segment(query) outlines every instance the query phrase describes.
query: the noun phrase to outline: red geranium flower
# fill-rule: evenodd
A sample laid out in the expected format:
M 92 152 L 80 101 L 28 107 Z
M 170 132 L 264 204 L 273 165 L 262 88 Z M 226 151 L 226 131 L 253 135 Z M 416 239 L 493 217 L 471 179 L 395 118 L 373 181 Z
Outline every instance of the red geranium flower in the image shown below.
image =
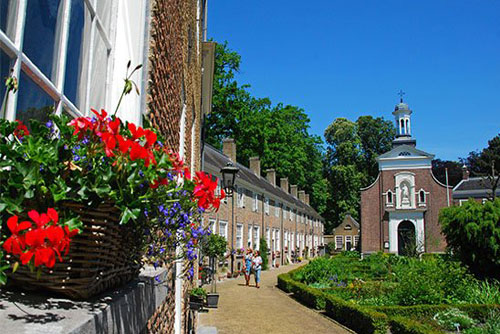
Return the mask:
M 18 123 L 18 124 L 15 130 L 14 129 L 14 134 L 17 138 L 21 139 L 29 135 L 29 132 L 26 126 L 27 125 L 24 125 L 22 121 L 18 120 L 15 121 Z
M 8 239 L 4 242 L 3 247 L 6 251 L 15 255 L 19 255 L 25 247 L 24 238 L 23 236 L 19 235 L 19 233 L 31 227 L 31 223 L 27 221 L 24 221 L 18 224 L 18 216 L 11 216 L 7 221 L 7 225 L 12 234 Z

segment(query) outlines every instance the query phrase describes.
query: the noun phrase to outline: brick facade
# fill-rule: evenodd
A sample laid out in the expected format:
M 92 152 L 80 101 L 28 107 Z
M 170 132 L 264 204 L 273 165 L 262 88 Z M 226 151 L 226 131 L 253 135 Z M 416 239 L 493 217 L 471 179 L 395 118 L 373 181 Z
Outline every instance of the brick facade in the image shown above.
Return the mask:
M 277 183 L 272 178 L 272 171 L 265 177 L 260 175 L 260 171 L 250 169 L 238 164 L 240 172 L 236 182 L 237 190 L 232 197 L 223 202 L 217 212 L 207 212 L 204 216 L 205 224 L 214 224 L 214 232 L 226 235 L 229 249 L 234 245 L 234 250 L 241 246 L 246 250 L 250 239 L 252 248 L 258 244 L 255 239 L 256 227 L 258 231 L 258 239 L 266 238 L 269 250 L 269 263 L 273 265 L 281 265 L 292 259 L 292 255 L 301 256 L 317 256 L 318 247 L 323 245 L 323 218 L 306 203 L 290 193 L 285 180 L 280 181 L 283 187 L 272 185 Z M 205 171 L 220 177 L 220 168 L 230 161 L 229 157 L 207 145 L 205 149 Z M 226 152 L 235 159 L 236 153 L 234 146 L 228 147 L 226 142 Z M 233 269 L 238 271 L 242 261 L 238 255 Z M 231 208 L 234 199 L 234 231 L 232 231 Z M 240 226 L 241 238 L 238 243 L 239 232 L 237 227 Z M 253 166 L 259 165 L 254 159 Z M 268 199 L 269 205 L 265 204 Z
M 386 198 L 383 194 L 389 189 L 395 189 L 395 174 L 401 172 L 401 170 L 390 170 L 386 171 L 381 171 L 377 179 L 372 185 L 361 192 L 361 248 L 363 253 L 369 253 L 384 250 L 384 242 L 389 241 L 388 212 L 391 208 L 387 206 Z M 447 206 L 447 188 L 436 180 L 430 169 L 417 169 L 407 170 L 415 174 L 415 189 L 423 189 L 429 193 L 426 197 L 426 203 L 424 215 L 425 247 L 425 252 L 444 252 L 446 244 L 439 225 L 438 218 L 440 209 Z

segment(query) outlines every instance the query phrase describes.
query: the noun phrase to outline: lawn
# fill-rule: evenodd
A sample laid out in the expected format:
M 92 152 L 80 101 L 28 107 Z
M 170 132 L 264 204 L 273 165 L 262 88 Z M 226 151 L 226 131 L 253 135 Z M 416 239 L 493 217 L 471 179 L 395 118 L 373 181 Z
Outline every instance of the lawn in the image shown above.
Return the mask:
M 500 333 L 500 284 L 496 281 L 484 281 L 476 279 L 460 263 L 445 256 L 424 256 L 422 260 L 379 253 L 360 259 L 356 252 L 347 252 L 330 258 L 318 258 L 298 270 L 291 272 L 289 277 L 293 282 L 298 282 L 317 293 L 335 297 L 364 310 L 377 311 L 388 316 L 389 320 L 395 319 L 412 327 L 422 327 L 422 333 L 456 333 L 458 328 L 462 334 L 485 334 Z M 399 330 L 400 334 L 412 331 Z

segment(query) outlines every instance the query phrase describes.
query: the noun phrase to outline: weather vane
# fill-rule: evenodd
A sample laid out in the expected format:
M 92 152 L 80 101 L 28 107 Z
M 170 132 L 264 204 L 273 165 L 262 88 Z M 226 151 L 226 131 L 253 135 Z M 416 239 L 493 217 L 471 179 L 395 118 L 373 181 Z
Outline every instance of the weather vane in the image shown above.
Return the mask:
M 405 92 L 400 89 L 401 90 L 397 93 L 400 97 L 400 101 L 402 104 L 403 100 L 403 96 L 405 95 Z

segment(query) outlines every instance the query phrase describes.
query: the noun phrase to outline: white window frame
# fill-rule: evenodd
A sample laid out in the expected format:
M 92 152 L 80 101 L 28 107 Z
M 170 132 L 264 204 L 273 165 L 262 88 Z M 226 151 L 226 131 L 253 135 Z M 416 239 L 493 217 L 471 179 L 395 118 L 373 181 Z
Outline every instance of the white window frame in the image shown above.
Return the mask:
M 13 60 L 13 74 L 19 81 L 21 77 L 21 71 L 28 77 L 43 91 L 54 100 L 54 114 L 61 115 L 63 108 L 74 117 L 90 115 L 89 95 L 94 81 L 91 77 L 92 69 L 94 41 L 98 33 L 108 51 L 108 60 L 105 86 L 107 90 L 111 76 L 113 54 L 114 50 L 110 35 L 106 31 L 93 1 L 84 1 L 84 7 L 92 13 L 92 19 L 91 23 L 88 61 L 90 65 L 86 74 L 86 96 L 83 111 L 77 108 L 63 93 L 66 70 L 66 57 L 69 39 L 70 17 L 70 1 L 63 2 L 61 30 L 55 33 L 54 43 L 59 43 L 53 58 L 58 60 L 52 65 L 55 76 L 54 82 L 41 71 L 23 51 L 24 31 L 26 22 L 27 1 L 17 1 L 15 33 L 13 41 L 4 31 L 0 30 L 0 49 Z M 5 118 L 12 121 L 20 117 L 16 116 L 18 93 L 9 95 Z M 104 95 L 103 107 L 107 105 L 110 93 L 105 90 Z M 115 19 L 111 18 L 109 23 L 111 27 L 115 25 Z M 57 39 L 59 33 L 59 41 Z
M 252 211 L 257 212 L 258 212 L 258 194 L 254 192 L 253 195 L 253 200 Z
M 248 225 L 247 228 L 247 247 L 252 248 L 253 246 L 253 237 L 252 239 L 253 233 L 253 227 L 252 225 Z
M 216 219 L 214 219 L 210 218 L 209 221 L 209 226 L 211 233 L 217 233 L 217 230 Z
M 358 246 L 359 242 L 359 235 L 355 235 L 354 238 L 353 243 L 353 247 L 357 248 L 356 247 Z
M 236 228 L 236 247 L 239 249 L 243 248 L 243 224 L 239 223 L 237 223 Z
M 237 206 L 240 208 L 245 208 L 245 189 L 241 187 L 238 187 L 237 189 L 238 201 Z
M 339 249 L 343 249 L 344 247 L 344 239 L 342 235 L 336 235 L 335 238 L 335 246 L 337 250 Z
M 280 203 L 277 201 L 275 201 L 275 217 L 279 217 L 280 215 Z
M 269 215 L 270 211 L 269 204 L 269 198 L 267 197 L 265 197 L 264 202 L 265 214 L 268 215 Z
M 467 203 L 468 199 L 459 199 L 459 206 L 462 206 L 466 201 Z
M 394 206 L 395 195 L 393 191 L 389 189 L 386 193 L 386 206 L 390 207 Z M 391 201 L 389 201 L 389 193 L 391 196 Z
M 418 203 L 419 206 L 426 206 L 427 200 L 427 193 L 424 189 L 420 189 L 417 193 Z M 424 200 L 422 202 L 421 199 L 421 194 L 422 192 L 424 196 Z
M 259 249 L 260 247 L 260 227 L 257 225 L 253 225 L 253 230 L 252 228 L 253 236 L 253 245 L 255 249 Z
M 219 220 L 219 235 L 225 237 L 226 240 L 228 240 L 228 222 L 223 220 Z
M 350 242 L 351 244 L 351 248 L 353 247 L 353 243 L 352 236 L 348 235 L 346 235 L 345 238 L 345 247 L 344 247 L 346 251 L 350 251 L 351 250 L 347 248 L 347 242 Z
M 272 243 L 271 236 L 271 231 L 269 227 L 267 227 L 266 230 L 266 236 L 267 240 L 266 240 L 268 244 L 268 247 L 271 246 L 271 241 Z

